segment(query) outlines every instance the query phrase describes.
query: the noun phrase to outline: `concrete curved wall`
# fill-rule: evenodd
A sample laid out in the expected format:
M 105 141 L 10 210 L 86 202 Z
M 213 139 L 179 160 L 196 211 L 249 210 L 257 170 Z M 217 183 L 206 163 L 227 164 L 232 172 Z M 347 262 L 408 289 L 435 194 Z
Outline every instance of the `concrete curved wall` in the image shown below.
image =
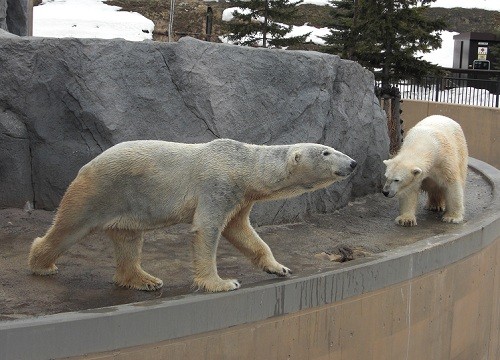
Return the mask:
M 222 294 L 195 294 L 172 300 L 162 300 L 0 323 L 0 359 L 29 359 L 56 358 L 85 355 L 85 359 L 279 359 L 287 358 L 304 359 L 500 359 L 500 214 L 500 171 L 478 160 L 470 159 L 470 166 L 482 174 L 492 184 L 493 201 L 483 215 L 459 227 L 456 233 L 432 237 L 409 246 L 383 253 L 375 259 L 352 262 L 345 268 L 312 276 L 285 280 Z

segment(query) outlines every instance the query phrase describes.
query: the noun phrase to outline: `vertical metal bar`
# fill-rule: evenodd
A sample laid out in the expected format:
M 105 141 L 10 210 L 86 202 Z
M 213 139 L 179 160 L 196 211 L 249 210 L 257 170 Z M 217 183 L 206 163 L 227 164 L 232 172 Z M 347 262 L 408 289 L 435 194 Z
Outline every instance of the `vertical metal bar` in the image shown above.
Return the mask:
M 212 29 L 213 15 L 213 11 L 211 7 L 209 6 L 207 7 L 206 20 L 205 40 L 206 41 L 211 41 Z
M 496 82 L 496 98 L 495 107 L 499 108 L 500 92 L 500 78 L 497 77 Z
M 170 5 L 169 21 L 168 28 L 168 42 L 172 42 L 173 40 L 173 24 L 174 20 L 175 4 L 175 0 L 171 0 Z
M 436 86 L 435 91 L 435 101 L 438 102 L 439 102 L 439 98 L 440 82 L 440 78 L 438 77 L 436 77 L 435 86 Z
M 264 14 L 263 31 L 262 29 L 263 37 L 263 47 L 266 48 L 267 46 L 267 38 L 268 20 L 269 4 L 269 0 L 265 0 L 265 9 Z

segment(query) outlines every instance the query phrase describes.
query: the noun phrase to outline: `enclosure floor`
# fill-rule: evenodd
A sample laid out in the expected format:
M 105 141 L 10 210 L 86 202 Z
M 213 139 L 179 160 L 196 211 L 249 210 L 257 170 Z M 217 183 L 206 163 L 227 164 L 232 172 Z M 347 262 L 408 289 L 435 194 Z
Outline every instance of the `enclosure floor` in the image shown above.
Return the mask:
M 204 296 L 192 289 L 191 252 L 189 225 L 180 225 L 146 233 L 142 264 L 144 269 L 164 281 L 164 287 L 158 291 L 148 292 L 119 288 L 113 284 L 114 264 L 112 244 L 100 231 L 89 235 L 62 256 L 57 263 L 59 274 L 44 277 L 31 275 L 27 265 L 27 257 L 30 245 L 34 238 L 43 235 L 52 222 L 54 213 L 38 210 L 29 213 L 19 209 L 2 209 L 0 215 L 0 321 L 123 304 L 162 298 L 170 298 L 192 296 Z M 438 235 L 460 231 L 461 225 L 441 223 L 439 219 L 441 214 L 423 210 L 424 198 L 423 194 L 417 216 L 418 226 L 411 228 L 398 227 L 393 221 L 399 212 L 397 199 L 387 199 L 381 194 L 373 194 L 353 201 L 346 207 L 332 214 L 321 214 L 308 217 L 304 222 L 299 223 L 260 227 L 256 230 L 272 249 L 277 261 L 293 269 L 293 277 L 300 277 L 320 272 L 352 266 L 379 256 L 382 252 L 413 243 L 420 240 Z M 247 259 L 222 238 L 218 250 L 218 269 L 221 277 L 238 278 L 244 287 L 282 280 L 253 267 Z M 469 170 L 466 191 L 466 222 L 484 212 L 492 200 L 492 187 L 479 175 Z M 324 252 L 331 253 L 340 245 L 354 249 L 355 259 L 344 263 L 330 261 L 319 255 Z

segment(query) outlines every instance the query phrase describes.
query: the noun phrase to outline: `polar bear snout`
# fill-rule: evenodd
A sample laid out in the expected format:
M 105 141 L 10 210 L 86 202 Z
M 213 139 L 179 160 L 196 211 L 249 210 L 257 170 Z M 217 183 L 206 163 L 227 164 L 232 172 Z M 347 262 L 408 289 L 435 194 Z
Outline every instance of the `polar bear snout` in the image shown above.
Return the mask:
M 393 183 L 389 184 L 386 183 L 383 188 L 382 190 L 382 194 L 387 197 L 389 198 L 393 198 L 396 195 L 397 191 L 395 188 L 394 190 L 392 184 Z
M 355 160 L 349 159 L 348 163 L 346 165 L 339 169 L 335 171 L 335 175 L 343 177 L 346 177 L 353 173 L 353 172 L 357 166 L 357 162 Z

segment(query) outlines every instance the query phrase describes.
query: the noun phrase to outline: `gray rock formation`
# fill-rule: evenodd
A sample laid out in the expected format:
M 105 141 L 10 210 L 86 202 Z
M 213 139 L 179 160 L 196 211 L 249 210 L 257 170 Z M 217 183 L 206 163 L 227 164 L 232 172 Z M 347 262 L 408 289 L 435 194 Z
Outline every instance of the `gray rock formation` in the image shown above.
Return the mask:
M 27 36 L 29 31 L 28 16 L 29 6 L 32 6 L 29 0 L 0 0 L 0 29 L 11 32 L 10 33 L 22 36 Z
M 4 204 L 15 207 L 23 207 L 27 201 L 32 201 L 33 197 L 33 189 L 31 181 L 31 170 L 30 151 L 28 133 L 24 124 L 15 114 L 7 110 L 0 110 L 0 183 L 2 184 L 0 192 L 0 204 Z
M 8 30 L 7 25 L 7 0 L 0 0 L 0 29 L 3 30 L 7 31 Z
M 0 28 L 0 37 L 7 37 L 14 38 L 18 37 L 18 36 L 7 31 Z
M 204 42 L 186 38 L 177 43 L 131 42 L 122 40 L 11 38 L 0 38 L 0 117 L 2 126 L 1 151 L 7 154 L 0 159 L 0 179 L 19 189 L 0 187 L 0 206 L 20 206 L 31 195 L 36 208 L 53 209 L 57 206 L 66 188 L 81 166 L 104 150 L 121 141 L 137 139 L 157 139 L 182 142 L 204 142 L 216 138 L 228 138 L 256 144 L 287 144 L 299 142 L 324 143 L 346 153 L 358 161 L 359 169 L 353 178 L 317 192 L 294 199 L 257 205 L 252 218 L 258 224 L 298 220 L 307 212 L 328 212 L 346 205 L 350 198 L 377 191 L 382 181 L 383 169 L 382 160 L 388 157 L 389 146 L 386 121 L 373 92 L 373 75 L 357 64 L 334 56 L 312 52 L 285 51 L 249 48 Z M 4 191 L 13 191 L 18 195 L 11 197 L 4 195 Z M 12 163 L 24 163 L 18 169 Z

